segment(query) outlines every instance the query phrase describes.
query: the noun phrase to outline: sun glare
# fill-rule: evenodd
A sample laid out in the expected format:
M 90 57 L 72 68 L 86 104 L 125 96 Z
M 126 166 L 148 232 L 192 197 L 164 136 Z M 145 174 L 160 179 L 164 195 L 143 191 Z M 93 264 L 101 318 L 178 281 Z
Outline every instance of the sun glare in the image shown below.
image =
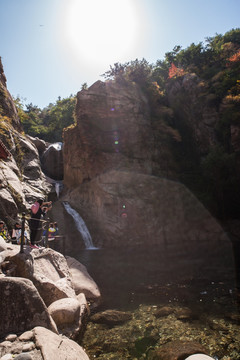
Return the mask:
M 77 56 L 80 61 L 91 65 L 100 64 L 108 66 L 116 62 L 124 62 L 126 57 L 132 59 L 140 43 L 139 34 L 140 21 L 136 7 L 135 0 L 121 0 L 121 2 L 116 0 L 73 0 L 69 2 L 68 13 L 64 15 L 66 20 L 65 35 L 73 56 Z

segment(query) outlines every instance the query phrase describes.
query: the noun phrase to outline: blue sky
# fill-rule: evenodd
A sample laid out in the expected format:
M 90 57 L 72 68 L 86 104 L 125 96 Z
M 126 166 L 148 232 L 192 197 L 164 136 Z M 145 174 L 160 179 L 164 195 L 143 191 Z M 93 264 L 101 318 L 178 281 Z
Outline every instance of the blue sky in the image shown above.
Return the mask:
M 0 0 L 0 12 L 1 16 L 0 27 L 0 52 L 7 81 L 8 89 L 13 96 L 20 96 L 26 104 L 32 103 L 42 108 L 51 103 L 55 103 L 59 95 L 63 98 L 76 93 L 81 89 L 81 85 L 86 82 L 89 86 L 99 79 L 104 79 L 100 75 L 107 71 L 116 62 L 123 62 L 144 58 L 150 63 L 154 63 L 159 59 L 163 59 L 166 52 L 171 51 L 176 44 L 185 48 L 194 43 L 204 42 L 205 38 L 224 33 L 234 28 L 240 28 L 240 0 L 90 0 Z

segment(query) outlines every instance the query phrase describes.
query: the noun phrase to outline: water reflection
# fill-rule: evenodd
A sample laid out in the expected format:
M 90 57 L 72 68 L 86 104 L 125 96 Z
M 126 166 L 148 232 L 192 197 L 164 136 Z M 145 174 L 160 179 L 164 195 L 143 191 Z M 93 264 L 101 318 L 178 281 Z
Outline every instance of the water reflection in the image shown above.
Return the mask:
M 162 249 L 146 247 L 119 250 L 109 249 L 100 249 L 96 251 L 81 250 L 78 255 L 78 260 L 87 266 L 89 272 L 100 288 L 103 298 L 103 306 L 97 310 L 114 309 L 131 312 L 132 316 L 131 320 L 122 325 L 110 327 L 106 325 L 89 322 L 82 344 L 86 350 L 91 360 L 97 358 L 103 360 L 116 359 L 120 360 L 129 359 L 147 359 L 151 352 L 165 344 L 175 340 L 188 341 L 194 341 L 203 345 L 210 356 L 223 360 L 239 360 L 240 346 L 238 339 L 240 335 L 239 325 L 240 319 L 236 289 L 235 271 L 231 257 L 227 256 L 220 258 L 193 258 L 167 252 Z
M 78 254 L 77 259 L 86 266 L 90 274 L 94 279 L 100 288 L 103 298 L 103 308 L 115 308 L 124 310 L 137 308 L 141 304 L 150 304 L 167 303 L 175 301 L 186 304 L 206 303 L 210 304 L 214 303 L 215 299 L 224 296 L 228 298 L 230 302 L 236 292 L 235 273 L 232 260 L 227 258 L 223 259 L 218 258 L 212 259 L 210 263 L 208 258 L 192 258 L 178 254 L 170 254 L 162 249 L 158 249 L 149 247 L 143 248 L 107 249 L 100 249 L 96 251 L 80 250 Z

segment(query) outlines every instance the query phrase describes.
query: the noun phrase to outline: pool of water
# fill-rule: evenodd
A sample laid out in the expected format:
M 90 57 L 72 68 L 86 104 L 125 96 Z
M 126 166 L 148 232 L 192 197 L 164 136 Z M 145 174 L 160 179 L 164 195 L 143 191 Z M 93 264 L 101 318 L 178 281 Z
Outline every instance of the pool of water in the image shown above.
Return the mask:
M 204 258 L 192 258 L 180 253 L 176 254 L 169 254 L 161 249 L 146 248 L 103 249 L 89 250 L 79 250 L 78 254 L 73 254 L 77 259 L 87 267 L 89 273 L 96 282 L 100 289 L 103 298 L 102 305 L 103 308 L 112 308 L 124 310 L 137 308 L 141 304 L 155 304 L 159 302 L 179 301 L 184 303 L 188 302 L 205 301 L 211 302 L 217 296 L 223 296 L 231 297 L 235 290 L 235 274 L 233 265 L 231 261 L 222 262 L 221 259 L 214 259 L 210 262 Z
M 113 309 L 130 312 L 133 316 L 132 320 L 120 326 L 111 327 L 89 322 L 82 344 L 86 349 L 90 359 L 148 359 L 149 348 L 159 347 L 169 341 L 178 339 L 198 341 L 207 348 L 209 354 L 220 360 L 240 360 L 239 300 L 236 288 L 235 269 L 231 257 L 227 256 L 212 258 L 206 255 L 192 257 L 180 252 L 176 253 L 149 247 L 141 248 L 134 248 L 82 250 L 69 255 L 74 257 L 87 267 L 89 273 L 98 285 L 102 295 L 102 305 L 97 311 L 108 309 Z M 155 313 L 159 308 L 170 306 L 175 310 L 162 318 L 156 318 Z M 195 316 L 180 321 L 176 314 L 187 309 Z M 135 348 L 137 343 L 146 343 L 151 338 L 149 346 L 142 347 L 141 351 Z

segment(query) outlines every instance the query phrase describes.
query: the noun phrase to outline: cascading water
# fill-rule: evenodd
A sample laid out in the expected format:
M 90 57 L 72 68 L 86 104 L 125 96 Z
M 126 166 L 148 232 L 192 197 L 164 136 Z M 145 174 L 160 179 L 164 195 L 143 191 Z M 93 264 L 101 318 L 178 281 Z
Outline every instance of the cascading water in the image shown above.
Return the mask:
M 60 183 L 59 182 L 55 182 L 55 189 L 57 197 L 58 198 L 59 198 L 60 190 Z
M 65 209 L 73 218 L 77 228 L 80 233 L 81 233 L 86 249 L 96 249 L 93 244 L 91 236 L 84 221 L 81 217 L 78 212 L 71 207 L 68 202 L 63 202 L 63 205 Z

